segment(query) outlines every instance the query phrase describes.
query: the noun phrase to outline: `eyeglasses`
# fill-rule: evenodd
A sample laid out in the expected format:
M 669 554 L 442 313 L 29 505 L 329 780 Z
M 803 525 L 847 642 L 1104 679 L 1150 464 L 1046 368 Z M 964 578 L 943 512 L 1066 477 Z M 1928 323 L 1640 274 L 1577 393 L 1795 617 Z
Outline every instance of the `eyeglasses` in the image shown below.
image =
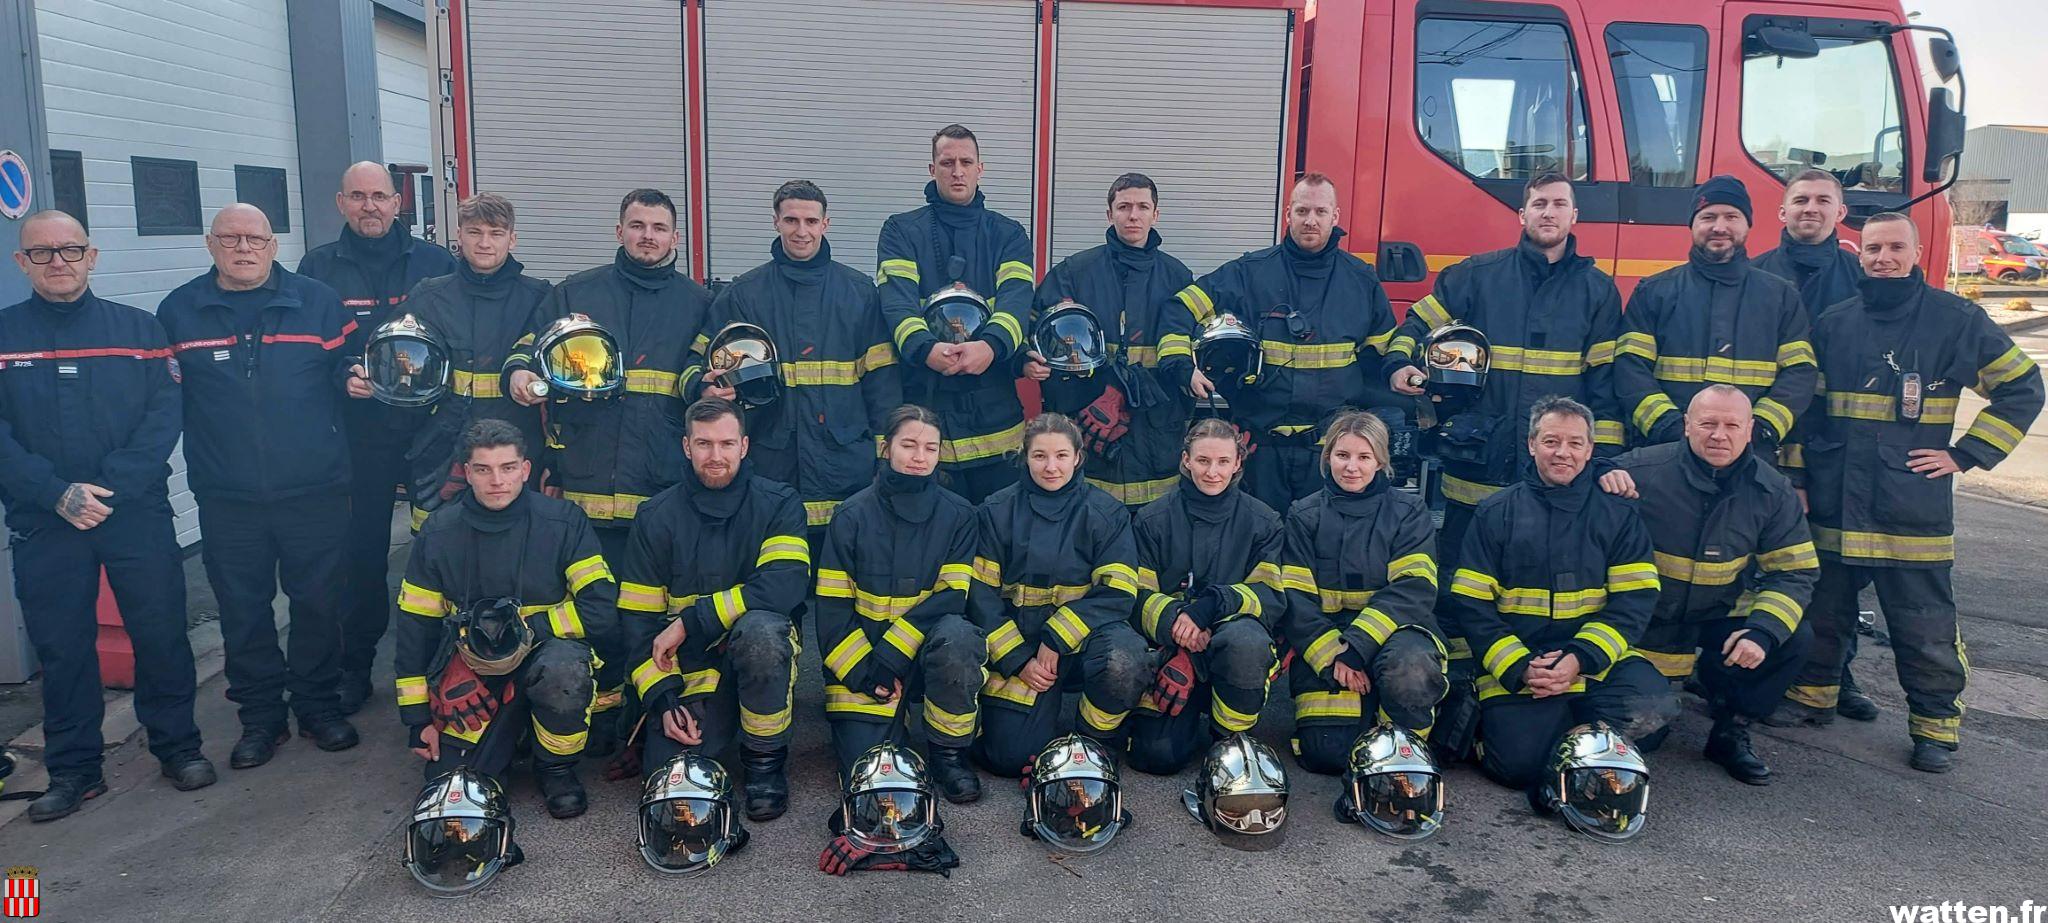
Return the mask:
M 399 197 L 389 193 L 378 192 L 366 193 L 358 191 L 345 194 L 345 198 L 352 204 L 361 205 L 368 201 L 380 205 L 386 204 Z
M 246 241 L 251 249 L 261 249 L 270 245 L 274 240 L 273 236 L 250 234 L 212 234 L 213 239 L 226 249 L 238 249 Z
M 54 257 L 61 255 L 65 263 L 76 263 L 83 259 L 88 249 L 86 246 L 65 246 L 63 247 L 40 247 L 26 248 L 22 250 L 30 262 L 39 265 L 50 264 Z

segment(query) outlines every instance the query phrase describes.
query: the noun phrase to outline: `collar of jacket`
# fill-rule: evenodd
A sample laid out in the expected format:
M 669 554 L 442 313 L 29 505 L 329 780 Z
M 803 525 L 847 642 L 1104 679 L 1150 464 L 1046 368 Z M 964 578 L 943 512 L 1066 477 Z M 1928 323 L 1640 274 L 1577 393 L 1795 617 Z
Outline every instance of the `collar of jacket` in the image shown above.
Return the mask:
M 1570 269 L 1577 269 L 1580 263 L 1591 264 L 1591 257 L 1581 257 L 1576 250 L 1576 234 L 1568 234 L 1562 252 L 1556 261 L 1551 261 L 1543 249 L 1528 238 L 1526 234 L 1519 238 L 1516 249 L 1521 260 L 1539 282 Z
M 927 182 L 924 192 L 927 204 L 931 207 L 934 215 L 941 223 L 954 228 L 961 228 L 980 220 L 981 215 L 985 208 L 985 195 L 978 187 L 971 202 L 966 205 L 958 205 L 945 200 L 939 193 L 936 180 Z
M 1821 243 L 1804 243 L 1793 238 L 1788 231 L 1781 229 L 1780 248 L 1794 264 L 1807 269 L 1818 269 L 1824 267 L 1837 258 L 1835 254 L 1842 253 L 1836 233 L 1832 233 Z
M 1754 453 L 1747 449 L 1733 463 L 1723 468 L 1715 468 L 1686 445 L 1682 453 L 1686 460 L 1682 463 L 1686 479 L 1695 489 L 1708 494 L 1718 494 L 1738 478 L 1744 478 L 1754 471 L 1756 462 Z
M 1688 252 L 1688 263 L 1694 272 L 1703 278 L 1718 284 L 1732 286 L 1740 283 L 1748 267 L 1748 258 L 1744 247 L 1736 247 L 1726 262 L 1713 262 L 1700 247 L 1694 246 Z
M 38 293 L 32 291 L 28 300 L 29 304 L 52 318 L 61 322 L 67 322 L 81 313 L 83 309 L 94 303 L 97 299 L 88 286 L 75 300 L 67 302 L 55 302 L 46 299 Z
M 298 299 L 287 296 L 282 289 L 281 280 L 286 270 L 274 260 L 270 272 L 265 281 L 254 289 L 271 293 L 270 304 L 293 306 L 299 304 Z M 226 306 L 225 298 L 230 292 L 219 285 L 219 271 L 216 267 L 208 270 L 206 277 L 209 283 L 205 291 L 207 298 L 201 302 L 201 306 Z
M 473 490 L 465 489 L 459 496 L 464 508 L 464 520 L 479 532 L 496 533 L 505 531 L 525 517 L 529 505 L 528 490 L 523 488 L 503 510 L 492 510 L 482 504 Z
M 729 519 L 737 513 L 744 500 L 752 476 L 750 464 L 742 460 L 731 482 L 723 488 L 709 488 L 698 477 L 693 465 L 685 465 L 680 485 L 692 507 L 708 518 L 719 520 Z
M 1184 472 L 1180 475 L 1179 492 L 1184 510 L 1192 520 L 1213 525 L 1227 520 L 1235 506 L 1235 493 L 1239 489 L 1238 484 L 1234 482 L 1227 486 L 1224 491 L 1214 496 L 1203 493 L 1195 481 Z
M 1864 312 L 1875 319 L 1891 320 L 1909 313 L 1919 302 L 1927 288 L 1922 270 L 1916 266 L 1907 277 L 1866 277 L 1858 281 L 1857 285 Z
M 523 264 L 508 254 L 505 260 L 496 270 L 488 274 L 482 274 L 475 271 L 467 261 L 457 258 L 457 275 L 467 288 L 480 289 L 494 293 L 496 289 L 503 289 L 523 273 Z
M 1341 487 L 1332 474 L 1326 471 L 1323 478 L 1330 508 L 1347 517 L 1358 517 L 1373 514 L 1380 500 L 1390 488 L 1390 479 L 1383 468 L 1379 470 L 1362 490 L 1353 492 Z
M 1332 228 L 1323 247 L 1312 253 L 1301 248 L 1289 234 L 1284 236 L 1280 246 L 1294 272 L 1313 277 L 1319 277 L 1329 272 L 1335 261 L 1334 256 L 1342 250 L 1340 243 L 1348 232 L 1340 226 Z
M 899 472 L 885 462 L 877 476 L 877 492 L 882 505 L 897 517 L 912 523 L 924 523 L 931 519 L 935 511 L 939 490 L 936 472 L 928 475 L 917 475 Z
M 1595 484 L 1594 464 L 1589 461 L 1571 483 L 1560 486 L 1551 484 L 1543 479 L 1538 466 L 1532 462 L 1524 465 L 1524 479 L 1531 489 L 1533 496 L 1546 507 L 1558 511 L 1576 513 L 1586 505 Z
M 1134 247 L 1124 242 L 1118 234 L 1115 227 L 1111 226 L 1105 229 L 1105 238 L 1110 254 L 1120 266 L 1126 269 L 1144 271 L 1150 270 L 1156 262 L 1156 256 L 1163 239 L 1156 230 L 1149 230 L 1147 239 L 1143 247 Z
M 626 280 L 649 291 L 660 291 L 670 285 L 678 277 L 675 268 L 677 253 L 672 250 L 663 262 L 650 266 L 641 264 L 629 257 L 624 247 L 620 246 L 615 255 L 615 270 Z
M 815 284 L 822 280 L 826 267 L 830 265 L 832 260 L 829 240 L 820 239 L 818 252 L 809 260 L 796 260 L 788 255 L 779 236 L 771 244 L 771 259 L 786 278 L 795 283 L 806 285 Z
M 381 266 L 393 263 L 406 254 L 413 240 L 408 226 L 395 220 L 385 234 L 376 238 L 363 237 L 345 223 L 339 237 L 341 254 L 356 263 Z
M 1027 470 L 1022 473 L 1021 490 L 1031 509 L 1040 517 L 1052 522 L 1061 522 L 1070 517 L 1084 497 L 1083 486 L 1085 482 L 1081 468 L 1077 466 L 1067 483 L 1057 490 L 1049 491 L 1040 486 Z

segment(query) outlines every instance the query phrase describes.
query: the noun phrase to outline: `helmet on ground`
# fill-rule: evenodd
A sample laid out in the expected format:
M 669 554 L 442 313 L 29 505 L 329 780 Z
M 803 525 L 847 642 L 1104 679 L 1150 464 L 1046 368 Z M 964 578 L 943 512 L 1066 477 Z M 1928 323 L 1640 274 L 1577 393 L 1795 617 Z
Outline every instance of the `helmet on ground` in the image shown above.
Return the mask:
M 1450 323 L 1439 327 L 1429 333 L 1424 342 L 1424 357 L 1429 384 L 1436 386 L 1455 386 L 1475 388 L 1482 386 L 1490 363 L 1491 353 L 1487 337 L 1479 329 L 1460 323 Z
M 1182 792 L 1182 803 L 1193 817 L 1216 834 L 1224 844 L 1243 850 L 1263 850 L 1279 845 L 1284 836 L 1289 784 L 1281 760 L 1271 748 L 1242 732 L 1218 740 L 1210 749 L 1192 786 Z
M 1118 772 L 1106 747 L 1083 735 L 1069 735 L 1053 740 L 1033 761 L 1029 783 L 1029 804 L 1024 830 L 1056 851 L 1080 854 L 1094 853 L 1108 846 L 1131 819 L 1123 810 Z
M 987 299 L 963 283 L 955 282 L 934 293 L 925 300 L 923 318 L 931 334 L 941 343 L 960 344 L 973 341 L 994 314 Z
M 507 597 L 478 601 L 458 614 L 457 650 L 472 670 L 482 676 L 501 676 L 515 670 L 536 642 L 535 633 L 522 614 L 519 600 Z
M 512 837 L 514 825 L 504 793 L 497 780 L 464 766 L 433 779 L 420 791 L 407 832 L 403 863 L 414 879 L 439 896 L 455 896 L 475 892 L 489 883 L 500 870 L 516 861 Z
M 837 827 L 852 842 L 878 853 L 898 853 L 915 849 L 939 834 L 944 828 L 937 815 L 936 802 L 923 759 L 911 749 L 886 741 L 869 749 L 853 764 L 843 796 Z
M 1637 836 L 1646 825 L 1649 773 L 1640 751 L 1604 721 L 1572 728 L 1560 740 L 1542 785 L 1541 796 L 1546 805 L 1562 814 L 1573 828 L 1603 842 L 1622 842 Z
M 1340 811 L 1348 812 L 1349 818 L 1394 838 L 1417 840 L 1431 836 L 1441 828 L 1444 818 L 1444 781 L 1425 740 L 1411 731 L 1385 722 L 1362 734 L 1352 747 L 1344 777 L 1345 802 L 1340 802 Z
M 623 389 L 625 380 L 625 359 L 614 336 L 586 315 L 573 313 L 553 321 L 540 333 L 534 345 L 540 382 L 535 395 L 550 395 L 559 402 L 579 397 L 586 401 L 612 397 Z
M 1089 376 L 1109 362 L 1106 337 L 1098 320 L 1088 308 L 1070 299 L 1064 299 L 1044 314 L 1034 330 L 1034 347 L 1054 372 L 1077 377 Z
M 707 362 L 709 369 L 721 372 L 718 384 L 735 388 L 737 402 L 744 409 L 755 409 L 772 403 L 780 396 L 782 388 L 777 351 L 769 333 L 761 327 L 750 323 L 736 322 L 725 326 L 711 341 Z
M 749 836 L 733 806 L 733 786 L 730 776 L 716 760 L 690 751 L 673 757 L 645 779 L 638 817 L 638 849 L 644 861 L 658 873 L 681 875 L 704 871 L 745 846 Z
M 1207 379 L 1218 387 L 1230 390 L 1256 385 L 1263 372 L 1263 348 L 1257 335 L 1232 313 L 1219 313 L 1204 322 L 1194 347 L 1196 365 Z
M 402 407 L 419 407 L 432 404 L 449 390 L 450 366 L 446 345 L 432 329 L 409 313 L 392 319 L 376 328 L 367 341 L 363 362 L 374 399 L 388 405 Z

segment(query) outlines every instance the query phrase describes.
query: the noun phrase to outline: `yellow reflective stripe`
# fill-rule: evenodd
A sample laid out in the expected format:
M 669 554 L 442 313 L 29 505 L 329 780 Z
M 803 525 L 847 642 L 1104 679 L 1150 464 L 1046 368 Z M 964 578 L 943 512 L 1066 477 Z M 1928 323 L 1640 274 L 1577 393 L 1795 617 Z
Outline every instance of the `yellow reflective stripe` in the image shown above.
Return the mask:
M 1344 692 L 1310 692 L 1295 696 L 1295 715 L 1297 722 L 1325 719 L 1359 720 L 1363 717 L 1362 698 L 1356 693 Z
M 1819 561 L 1814 544 L 1810 541 L 1799 543 L 1768 551 L 1758 556 L 1758 562 L 1764 571 L 1777 572 L 1812 570 L 1819 568 Z
M 978 712 L 974 707 L 973 699 L 969 699 L 969 711 L 959 714 L 949 712 L 937 706 L 927 697 L 924 702 L 924 714 L 927 727 L 940 737 L 956 739 L 971 738 L 974 734 Z
M 2036 363 L 2016 344 L 1979 370 L 1978 388 L 1979 392 L 1987 392 L 2003 384 L 2036 372 Z
M 1450 313 L 1432 293 L 1413 304 L 1409 310 L 1422 319 L 1427 326 L 1432 329 L 1451 323 L 1453 319 Z
M 1302 652 L 1303 660 L 1314 670 L 1319 673 L 1328 669 L 1339 652 L 1338 647 L 1342 644 L 1339 632 L 1335 629 L 1329 629 L 1312 641 L 1306 650 Z
M 1817 686 L 1813 685 L 1793 685 L 1787 691 L 1786 698 L 1811 707 L 1825 709 L 1833 709 L 1838 705 L 1840 685 Z
M 975 580 L 975 569 L 971 564 L 955 562 L 940 565 L 937 588 L 942 589 L 954 589 L 965 593 L 968 589 L 970 581 Z
M 1438 584 L 1438 569 L 1436 563 L 1427 553 L 1417 552 L 1395 559 L 1389 563 L 1387 569 L 1387 578 L 1389 582 L 1411 576 L 1422 578 L 1433 587 Z
M 1768 613 L 1780 621 L 1789 632 L 1796 630 L 1803 615 L 1803 606 L 1786 594 L 1770 590 L 1758 592 L 1752 601 L 1752 612 L 1760 611 Z
M 1109 712 L 1094 704 L 1090 697 L 1084 692 L 1080 700 L 1079 715 L 1089 728 L 1101 732 L 1113 732 L 1119 729 L 1129 712 Z
M 397 677 L 396 682 L 397 705 L 403 706 L 428 704 L 428 684 L 425 676 L 412 676 L 410 677 Z
M 613 576 L 601 555 L 593 555 L 569 565 L 565 570 L 565 576 L 569 584 L 569 592 L 573 594 L 579 592 L 592 582 L 601 579 L 609 579 Z
M 1369 604 L 1374 594 L 1373 590 L 1350 590 L 1318 589 L 1318 595 L 1322 612 L 1328 614 L 1361 609 Z
M 1452 593 L 1481 601 L 1492 602 L 1500 596 L 1502 589 L 1497 580 L 1492 576 L 1470 568 L 1460 568 L 1454 572 L 1451 588 Z
M 680 673 L 675 667 L 665 671 L 657 668 L 653 660 L 649 658 L 640 662 L 631 672 L 630 678 L 637 692 L 643 699 L 650 695 L 656 684 L 668 677 L 681 677 Z
M 560 756 L 569 756 L 581 753 L 586 743 L 588 735 L 587 729 L 565 734 L 557 734 L 544 727 L 537 716 L 532 721 L 535 740 L 549 753 Z
M 715 614 L 725 629 L 729 629 L 746 610 L 743 584 L 715 593 L 711 597 Z
M 1698 655 L 1692 652 L 1676 653 L 1657 652 L 1638 647 L 1633 651 L 1654 665 L 1662 676 L 1673 679 L 1682 679 L 1691 675 L 1694 669 Z
M 1141 608 L 1141 628 L 1146 637 L 1155 637 L 1159 635 L 1159 622 L 1173 602 L 1172 598 L 1163 594 L 1156 593 L 1146 599 Z
M 886 718 L 893 717 L 896 711 L 897 701 L 883 702 L 839 684 L 826 684 L 825 689 L 826 696 L 825 709 L 828 714 L 856 713 Z
M 409 517 L 410 531 L 416 535 L 431 515 L 430 511 L 414 506 L 410 509 Z
M 855 585 L 849 574 L 844 570 L 821 568 L 816 573 L 816 594 L 821 597 L 832 598 L 853 598 L 855 590 Z
M 1405 357 L 1413 357 L 1418 342 L 1412 337 L 1398 334 L 1390 344 L 1387 351 L 1389 355 L 1399 355 Z
M 1909 714 L 1909 735 L 1945 743 L 1959 743 L 1960 716 L 1940 718 Z
M 1594 442 L 1598 445 L 1621 446 L 1625 444 L 1625 428 L 1621 420 L 1597 419 L 1594 425 Z
M 1965 437 L 1976 437 L 2004 453 L 2012 453 L 2024 436 L 2022 431 L 1987 410 L 1981 410 L 1966 433 Z
M 1276 590 L 1284 589 L 1282 574 L 1283 570 L 1276 562 L 1262 560 L 1256 563 L 1245 579 L 1245 583 L 1262 585 Z
M 1352 625 L 1365 633 L 1377 643 L 1385 643 L 1398 626 L 1393 619 L 1376 609 L 1368 607 L 1361 610 L 1359 615 L 1353 620 Z
M 714 668 L 682 675 L 684 686 L 681 695 L 686 698 L 711 693 L 717 689 L 721 676 L 720 671 Z
M 1137 570 L 1138 585 L 1140 589 L 1159 593 L 1160 588 L 1156 570 L 1141 565 Z
M 1256 724 L 1259 716 L 1256 712 L 1248 713 L 1238 711 L 1223 700 L 1221 692 L 1212 686 L 1211 711 L 1211 719 L 1220 727 L 1229 732 L 1249 732 Z
M 1588 346 L 1584 354 L 1584 364 L 1588 368 L 1611 364 L 1616 357 L 1618 350 L 1618 343 L 1613 340 L 1594 342 Z
M 1138 578 L 1136 572 L 1128 565 L 1116 562 L 1110 562 L 1097 567 L 1091 574 L 1091 580 L 1095 583 L 1136 596 L 1138 587 Z
M 1038 693 L 1018 677 L 1006 677 L 990 674 L 985 681 L 981 691 L 984 696 L 1011 702 L 1028 707 L 1035 703 Z
M 1617 357 L 1621 355 L 1632 355 L 1650 362 L 1656 362 L 1658 358 L 1658 346 L 1655 338 L 1647 332 L 1631 331 L 1622 333 L 1615 343 L 1615 350 Z
M 1786 368 L 1800 364 L 1817 365 L 1816 354 L 1810 342 L 1805 340 L 1797 340 L 1780 344 L 1776 354 L 1776 365 L 1780 368 Z
M 808 565 L 810 561 L 807 541 L 803 536 L 781 535 L 770 535 L 762 541 L 755 566 L 760 567 L 778 561 L 790 561 Z
M 1058 585 L 1051 587 L 1038 587 L 1025 584 L 1010 584 L 1003 588 L 1002 595 L 1005 600 L 1017 607 L 1062 605 L 1079 599 L 1086 594 L 1092 584 L 1076 585 Z
M 1157 358 L 1162 360 L 1176 356 L 1192 357 L 1193 353 L 1193 344 L 1191 338 L 1182 334 L 1169 334 L 1159 338 L 1157 350 Z
M 1065 645 L 1068 652 L 1078 652 L 1091 629 L 1079 616 L 1070 609 L 1062 606 L 1053 616 L 1047 619 L 1045 626 L 1054 632 Z
M 1608 592 L 1619 593 L 1645 589 L 1654 590 L 1659 588 L 1658 571 L 1653 563 L 1645 561 L 1620 564 L 1608 566 L 1606 579 Z
M 793 723 L 793 708 L 786 708 L 772 713 L 764 714 L 753 712 L 742 706 L 740 710 L 741 731 L 746 735 L 759 738 L 776 736 L 789 729 Z
M 858 384 L 866 371 L 861 360 L 788 360 L 780 363 L 780 376 L 783 384 L 793 387 L 828 386 L 849 386 Z
M 889 278 L 898 278 L 917 283 L 921 281 L 918 265 L 913 259 L 885 259 L 880 261 L 876 278 L 878 285 Z
M 1265 362 L 1276 366 L 1306 369 L 1334 369 L 1348 367 L 1357 361 L 1357 346 L 1347 343 L 1307 344 L 1273 340 L 1262 340 L 1262 348 Z
M 941 463 L 959 463 L 997 456 L 1021 450 L 1024 424 L 1020 422 L 1010 428 L 994 433 L 949 440 L 942 440 L 940 457 Z
M 1897 422 L 1895 397 L 1887 395 L 1840 391 L 1827 392 L 1829 417 L 1885 422 Z M 1947 426 L 1953 424 L 1960 398 L 1928 398 L 1923 400 L 1921 414 L 1916 423 Z
M 1778 464 L 1783 468 L 1804 468 L 1803 446 L 1797 443 L 1780 445 Z
M 666 594 L 664 588 L 629 582 L 620 582 L 619 587 L 618 608 L 625 610 L 649 613 L 664 613 L 666 606 Z
M 1383 356 L 1387 353 L 1391 342 L 1395 334 L 1395 329 L 1390 329 L 1379 334 L 1369 336 L 1360 344 L 1361 348 L 1370 347 Z
M 1475 506 L 1488 497 L 1505 488 L 1501 486 L 1463 479 L 1446 473 L 1441 475 L 1441 488 L 1446 499 L 1468 506 Z
M 1155 480 L 1120 483 L 1094 478 L 1086 478 L 1087 482 L 1106 492 L 1120 503 L 1127 506 L 1138 506 L 1147 504 L 1165 495 L 1179 480 L 1178 474 Z
M 999 311 L 991 314 L 989 323 L 999 327 L 1009 334 L 1012 342 L 1018 344 L 1023 344 L 1024 340 L 1020 323 L 1015 317 L 1008 313 Z M 993 298 L 990 303 L 993 310 Z
M 999 661 L 1021 644 L 1024 640 L 1018 626 L 1014 620 L 1005 620 L 996 630 L 988 635 L 986 643 L 990 662 Z
M 872 652 L 872 646 L 865 633 L 857 627 L 826 654 L 824 661 L 826 667 L 842 679 L 848 678 L 854 668 Z
M 1632 418 L 1640 431 L 1647 435 L 1651 431 L 1658 420 L 1666 413 L 1677 412 L 1676 406 L 1668 395 L 1658 391 L 1648 395 L 1637 405 L 1632 414 Z
M 562 496 L 581 507 L 588 518 L 595 520 L 613 520 L 634 518 L 640 505 L 647 500 L 646 496 L 626 494 L 601 494 L 564 490 Z
M 929 326 L 921 317 L 914 316 L 903 319 L 895 328 L 892 338 L 898 349 L 906 349 L 909 337 L 918 333 L 929 333 Z
M 925 636 L 912 622 L 899 620 L 892 623 L 884 634 L 883 640 L 907 658 L 915 658 Z
M 1006 282 L 1019 281 L 1029 284 L 1034 283 L 1035 279 L 1033 271 L 1029 264 L 1021 261 L 1010 260 L 1000 263 L 996 270 L 995 281 L 998 286 Z
M 1602 622 L 1592 621 L 1581 626 L 1574 636 L 1575 639 L 1586 641 L 1602 651 L 1610 661 L 1618 661 L 1628 648 L 1628 644 L 1616 629 Z
M 1214 301 L 1197 285 L 1191 283 L 1175 295 L 1189 310 L 1198 324 L 1205 323 L 1216 315 Z
M 1533 654 L 1517 636 L 1510 634 L 1502 637 L 1491 644 L 1481 659 L 1482 668 L 1496 677 L 1503 676 L 1519 662 L 1529 657 Z
M 1821 551 L 1833 553 L 1848 559 L 1872 559 L 1911 562 L 1941 562 L 1954 560 L 1954 539 L 1952 535 L 1936 536 L 1911 536 L 1841 530 L 1814 524 L 1811 528 L 1815 546 Z
M 460 396 L 482 399 L 494 399 L 503 397 L 501 372 L 493 371 L 478 373 L 457 369 L 452 371 L 452 391 Z
M 586 637 L 586 632 L 573 599 L 567 599 L 547 609 L 551 632 L 555 637 L 565 639 L 578 639 Z
M 1794 421 L 1794 416 L 1790 409 L 1774 399 L 1766 397 L 1760 399 L 1755 403 L 1753 411 L 1754 416 L 1768 423 L 1779 437 L 1789 433 Z
M 1713 562 L 1703 561 L 1655 550 L 1653 556 L 1655 568 L 1661 578 L 1703 587 L 1724 586 L 1735 582 L 1742 574 L 1750 560 L 1750 556 L 1744 555 L 1733 560 Z
M 1462 637 L 1450 637 L 1445 640 L 1447 658 L 1454 660 L 1462 659 L 1467 660 L 1471 659 L 1472 654 L 1469 641 Z
M 1258 595 L 1245 585 L 1239 584 L 1230 586 L 1239 597 L 1239 610 L 1235 615 L 1247 616 L 1256 619 L 1263 617 L 1263 607 Z
M 418 586 L 408 581 L 402 581 L 398 601 L 401 610 L 417 615 L 434 618 L 440 618 L 453 609 L 441 593 Z
M 679 377 L 677 373 L 651 369 L 628 369 L 625 376 L 625 387 L 626 391 L 660 396 L 681 396 L 678 387 Z
M 972 570 L 974 579 L 990 587 L 1001 587 L 1001 566 L 999 562 L 977 555 L 972 562 Z
M 1661 381 L 1697 383 L 1706 382 L 1768 387 L 1775 381 L 1778 365 L 1773 361 L 1735 359 L 1723 356 L 1693 357 L 1659 356 L 1655 361 L 1654 377 Z
M 1280 567 L 1280 586 L 1284 590 L 1316 594 L 1319 590 L 1313 573 L 1306 566 L 1286 564 Z
M 1492 368 L 1538 375 L 1561 376 L 1571 376 L 1580 374 L 1588 364 L 1584 356 L 1577 352 L 1537 349 L 1507 346 L 1494 346 L 1492 356 Z

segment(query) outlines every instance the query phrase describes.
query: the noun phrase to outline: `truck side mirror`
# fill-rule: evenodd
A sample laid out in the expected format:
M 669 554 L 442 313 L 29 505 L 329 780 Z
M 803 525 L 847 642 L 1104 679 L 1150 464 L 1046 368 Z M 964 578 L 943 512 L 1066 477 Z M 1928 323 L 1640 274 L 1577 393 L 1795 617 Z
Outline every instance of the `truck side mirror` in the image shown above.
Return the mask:
M 1922 175 L 1924 181 L 1940 183 L 1959 159 L 1964 149 L 1966 130 L 1966 118 L 1953 104 L 1951 91 L 1945 87 L 1935 87 L 1929 91 L 1927 118 L 1928 124 Z
M 1955 44 L 1951 39 L 1940 36 L 1934 36 L 1929 38 L 1929 50 L 1930 64 L 1943 83 L 1953 80 L 1961 71 L 1960 56 Z

